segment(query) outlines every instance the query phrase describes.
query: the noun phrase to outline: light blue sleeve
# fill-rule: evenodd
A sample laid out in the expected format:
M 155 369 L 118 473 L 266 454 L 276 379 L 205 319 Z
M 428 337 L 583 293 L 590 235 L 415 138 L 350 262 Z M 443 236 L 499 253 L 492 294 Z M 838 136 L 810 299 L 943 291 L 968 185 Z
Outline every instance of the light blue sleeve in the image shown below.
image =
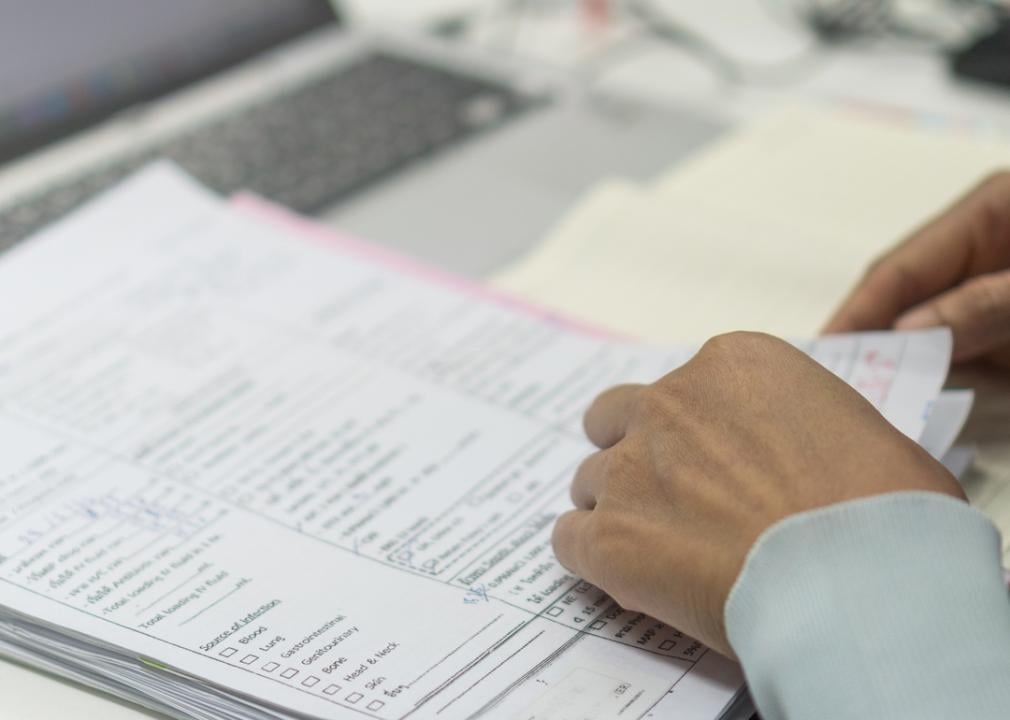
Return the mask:
M 1002 578 L 1000 533 L 981 513 L 958 500 L 934 493 L 904 492 L 848 502 L 786 518 L 765 532 L 752 549 L 727 602 L 725 617 L 730 643 L 740 659 L 755 703 L 764 720 L 934 720 L 1005 720 L 1010 718 L 1010 599 Z

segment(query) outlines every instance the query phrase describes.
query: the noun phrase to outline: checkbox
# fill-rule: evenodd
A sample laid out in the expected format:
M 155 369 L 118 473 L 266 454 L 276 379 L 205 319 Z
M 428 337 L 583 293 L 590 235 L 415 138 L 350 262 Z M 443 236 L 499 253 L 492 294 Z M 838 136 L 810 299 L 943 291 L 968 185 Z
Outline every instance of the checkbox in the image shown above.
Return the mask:
M 320 678 L 313 676 L 308 676 L 302 683 L 303 686 L 309 687 L 313 687 L 319 682 Z
M 607 621 L 601 620 L 597 620 L 589 626 L 591 630 L 601 630 L 607 625 Z
M 255 661 L 259 659 L 257 655 L 250 654 L 241 659 L 241 664 L 251 664 L 255 662 Z
M 274 672 L 279 666 L 279 664 L 275 662 L 269 662 L 264 665 L 262 669 L 267 672 L 270 673 Z
M 338 685 L 332 684 L 323 689 L 323 693 L 327 695 L 333 695 L 337 693 L 342 687 Z
M 299 670 L 292 668 L 288 668 L 282 672 L 281 675 L 284 678 L 289 679 L 293 678 L 298 674 Z
M 367 709 L 372 710 L 379 710 L 384 706 L 384 702 L 379 700 L 375 700 L 367 705 Z
M 672 649 L 676 646 L 676 641 L 668 639 L 659 644 L 659 649 L 663 651 L 668 651 Z
M 546 612 L 546 614 L 552 617 L 556 617 L 562 614 L 563 608 L 557 606 L 549 608 Z
M 237 648 L 228 647 L 221 651 L 220 655 L 224 657 L 230 657 L 237 652 Z
M 363 694 L 358 692 L 354 692 L 350 694 L 344 698 L 350 703 L 354 704 L 358 702 L 363 698 Z

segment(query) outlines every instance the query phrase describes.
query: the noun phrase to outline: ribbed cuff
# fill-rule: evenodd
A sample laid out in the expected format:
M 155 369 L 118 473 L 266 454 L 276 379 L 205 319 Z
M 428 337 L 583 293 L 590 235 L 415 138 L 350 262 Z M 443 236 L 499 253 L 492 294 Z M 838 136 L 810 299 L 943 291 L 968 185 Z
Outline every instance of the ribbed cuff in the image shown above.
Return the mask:
M 787 518 L 766 531 L 752 549 L 727 602 L 725 617 L 730 642 L 743 665 L 750 689 L 764 720 L 828 718 L 840 720 L 878 718 L 1010 718 L 1010 601 L 1002 581 L 1000 537 L 994 526 L 980 513 L 963 502 L 936 493 L 904 492 L 847 502 Z

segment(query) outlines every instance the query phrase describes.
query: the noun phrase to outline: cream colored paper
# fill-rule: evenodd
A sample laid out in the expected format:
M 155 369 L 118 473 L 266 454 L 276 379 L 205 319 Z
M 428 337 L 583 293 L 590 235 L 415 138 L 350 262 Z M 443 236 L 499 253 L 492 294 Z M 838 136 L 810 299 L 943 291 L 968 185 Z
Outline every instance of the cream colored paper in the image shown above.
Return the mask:
M 673 171 L 648 188 L 610 180 L 589 193 L 531 255 L 492 279 L 501 288 L 618 331 L 656 341 L 693 341 L 734 329 L 758 329 L 782 335 L 811 336 L 818 329 L 870 261 L 993 170 L 1010 165 L 1010 143 L 910 125 L 901 119 L 812 107 L 796 107 L 737 132 Z

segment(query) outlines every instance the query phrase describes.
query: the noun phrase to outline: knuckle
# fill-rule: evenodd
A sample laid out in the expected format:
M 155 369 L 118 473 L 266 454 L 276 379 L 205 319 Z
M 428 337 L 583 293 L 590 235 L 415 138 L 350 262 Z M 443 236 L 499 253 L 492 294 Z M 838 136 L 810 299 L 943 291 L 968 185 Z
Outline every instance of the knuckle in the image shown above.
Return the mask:
M 647 424 L 651 424 L 669 415 L 671 411 L 671 396 L 669 388 L 663 388 L 655 384 L 647 387 L 640 394 L 636 403 L 635 416 Z M 626 443 L 622 443 L 623 447 L 616 448 L 618 457 L 625 461 L 629 459 L 629 448 Z
M 715 336 L 708 340 L 703 347 L 703 350 L 707 349 L 711 352 L 730 356 L 751 354 L 755 350 L 763 348 L 781 341 L 774 337 L 765 333 L 750 331 L 735 331 Z
M 738 331 L 714 337 L 701 349 L 707 358 L 713 358 L 724 368 L 737 374 L 750 372 L 755 366 L 755 361 L 765 361 L 794 349 L 789 343 L 766 333 L 747 331 Z
M 743 333 L 739 332 L 731 332 L 714 336 L 708 339 L 703 345 L 698 354 L 712 354 L 721 356 L 732 355 L 737 351 Z

